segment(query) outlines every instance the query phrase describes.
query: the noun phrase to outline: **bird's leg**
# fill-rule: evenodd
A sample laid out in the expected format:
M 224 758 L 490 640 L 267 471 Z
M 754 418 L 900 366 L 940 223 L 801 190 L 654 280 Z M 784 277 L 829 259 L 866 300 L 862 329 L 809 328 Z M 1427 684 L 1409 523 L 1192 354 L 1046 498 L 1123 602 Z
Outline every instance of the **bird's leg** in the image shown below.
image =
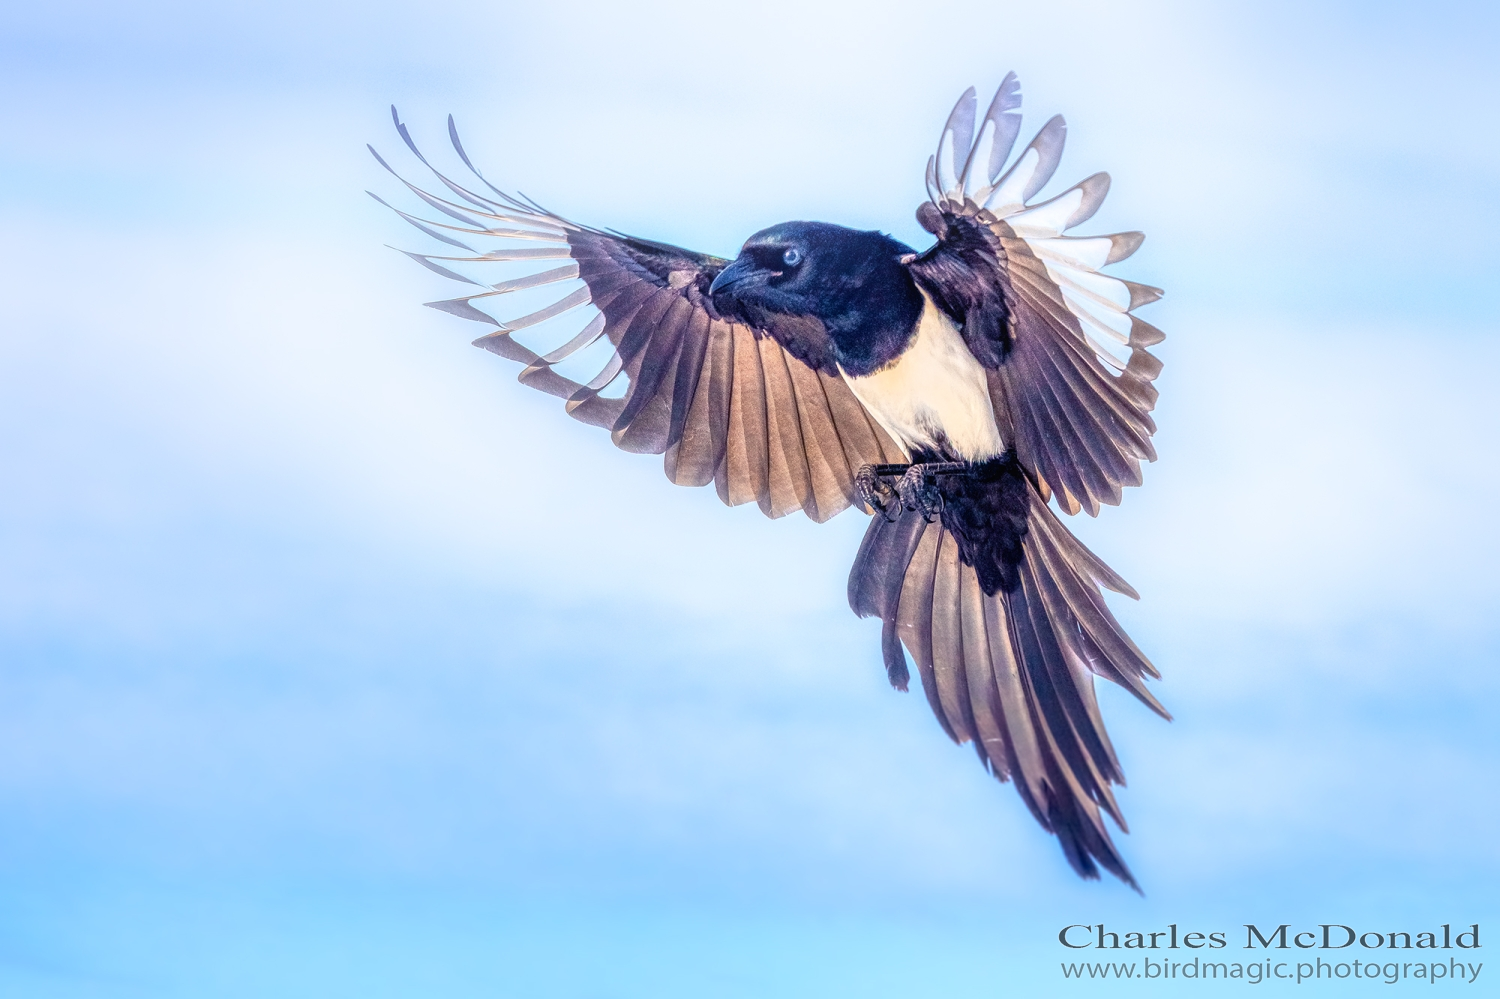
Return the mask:
M 942 512 L 943 504 L 941 494 L 937 486 L 937 476 L 964 472 L 969 466 L 963 462 L 929 462 L 909 465 L 895 487 L 905 509 L 919 514 L 929 523 Z
M 864 504 L 882 515 L 889 521 L 893 521 L 899 517 L 901 509 L 898 491 L 885 479 L 893 479 L 905 473 L 910 466 L 901 464 L 887 464 L 879 465 L 865 464 L 858 469 L 854 483 L 856 495 Z

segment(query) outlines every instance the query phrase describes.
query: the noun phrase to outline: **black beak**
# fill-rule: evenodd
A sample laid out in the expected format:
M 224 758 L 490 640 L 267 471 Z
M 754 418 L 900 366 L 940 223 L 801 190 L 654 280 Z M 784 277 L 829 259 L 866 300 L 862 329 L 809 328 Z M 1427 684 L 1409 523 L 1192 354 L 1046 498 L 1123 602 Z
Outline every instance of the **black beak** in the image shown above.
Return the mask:
M 734 285 L 744 280 L 754 270 L 753 265 L 742 256 L 731 263 L 715 277 L 710 286 L 709 292 L 711 297 L 715 298 L 722 293 L 729 291 Z

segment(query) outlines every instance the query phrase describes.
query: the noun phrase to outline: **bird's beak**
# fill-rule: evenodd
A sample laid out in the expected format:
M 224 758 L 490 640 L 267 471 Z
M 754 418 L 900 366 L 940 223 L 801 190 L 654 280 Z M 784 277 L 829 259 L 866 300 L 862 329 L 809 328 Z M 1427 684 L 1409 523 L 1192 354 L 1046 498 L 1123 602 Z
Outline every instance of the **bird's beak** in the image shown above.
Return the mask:
M 741 256 L 731 263 L 722 271 L 716 277 L 711 284 L 709 291 L 711 297 L 715 297 L 729 290 L 734 285 L 745 279 L 753 269 L 753 265 L 746 261 L 745 257 Z

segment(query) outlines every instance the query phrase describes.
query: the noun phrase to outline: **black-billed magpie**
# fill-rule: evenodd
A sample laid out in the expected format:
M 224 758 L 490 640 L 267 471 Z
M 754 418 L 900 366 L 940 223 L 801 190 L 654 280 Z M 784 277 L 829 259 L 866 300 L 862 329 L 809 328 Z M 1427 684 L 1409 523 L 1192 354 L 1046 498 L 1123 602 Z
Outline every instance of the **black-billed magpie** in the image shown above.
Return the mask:
M 1114 620 L 1099 587 L 1135 597 L 1133 589 L 1071 535 L 1051 507 L 1069 514 L 1117 503 L 1153 452 L 1157 329 L 1131 314 L 1161 291 L 1100 272 L 1135 251 L 1143 237 L 1138 231 L 1084 238 L 1063 235 L 1098 210 L 1110 182 L 1102 172 L 1041 203 L 1031 203 L 1060 162 L 1066 124 L 1054 116 L 1006 169 L 1020 126 L 1020 84 L 1008 74 L 981 120 L 972 87 L 951 111 L 929 166 L 918 221 L 936 242 L 921 253 L 884 234 L 817 222 L 786 222 L 755 233 L 733 261 L 575 223 L 489 184 L 470 161 L 449 118 L 452 146 L 485 190 L 459 184 L 429 165 L 392 109 L 401 138 L 444 186 L 441 196 L 402 181 L 446 222 L 401 215 L 428 235 L 473 255 L 407 254 L 431 269 L 481 290 L 431 306 L 496 328 L 474 343 L 525 366 L 519 381 L 563 399 L 570 416 L 608 430 L 623 450 L 664 455 L 667 477 L 679 485 L 714 485 L 726 504 L 755 502 L 772 518 L 800 510 L 819 523 L 853 505 L 873 515 L 849 578 L 849 599 L 856 614 L 882 618 L 884 666 L 894 687 L 907 689 L 909 655 L 937 721 L 955 742 L 972 742 L 983 764 L 1002 781 L 1011 780 L 1035 818 L 1057 836 L 1069 863 L 1083 877 L 1098 878 L 1098 866 L 1135 885 L 1102 820 L 1105 812 L 1126 828 L 1110 787 L 1124 779 L 1094 698 L 1093 675 L 1116 681 L 1164 718 L 1169 716 L 1143 684 L 1158 672 Z M 568 293 L 543 309 L 501 323 L 477 307 L 485 300 L 555 283 Z M 602 371 L 582 384 L 553 369 L 601 340 L 611 348 Z M 451 262 L 501 262 L 514 271 L 498 283 L 470 278 L 447 266 Z M 515 338 L 534 326 L 566 342 L 541 354 Z

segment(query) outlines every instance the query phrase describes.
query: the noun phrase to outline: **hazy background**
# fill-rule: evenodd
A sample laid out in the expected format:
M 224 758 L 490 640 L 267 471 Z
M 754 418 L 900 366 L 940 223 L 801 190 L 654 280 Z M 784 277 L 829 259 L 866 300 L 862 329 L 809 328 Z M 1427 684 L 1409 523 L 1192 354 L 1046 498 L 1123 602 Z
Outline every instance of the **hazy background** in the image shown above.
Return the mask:
M 1495 233 L 1500 231 L 1497 18 L 1492 5 L 1238 4 L 392 4 L 273 2 L 10 5 L 0 17 L 0 756 L 0 993 L 35 997 L 923 996 L 1130 992 L 1122 985 L 1062 983 L 1056 931 L 1067 923 L 1231 931 L 1252 920 L 1417 931 L 1496 915 L 1500 561 Z M 573 217 L 730 256 L 752 230 L 804 216 L 881 229 L 918 244 L 922 170 L 953 98 L 972 82 L 987 95 L 1010 68 L 1026 87 L 1026 138 L 1054 111 L 1069 115 L 1070 145 L 1052 190 L 1106 168 L 1115 188 L 1088 231 L 1144 228 L 1149 241 L 1119 273 L 1168 289 L 1144 315 L 1165 330 L 1158 461 L 1123 506 L 1073 526 L 1144 594 L 1118 612 L 1166 676 L 1155 690 L 1178 718 L 1167 725 L 1112 689 L 1102 697 L 1127 773 L 1125 851 L 1147 892 L 1077 881 L 1015 796 L 943 737 L 921 697 L 890 692 L 878 660 L 878 626 L 848 613 L 843 586 L 864 518 L 774 521 L 665 482 L 658 459 L 624 454 L 514 379 L 516 367 L 467 345 L 481 328 L 419 306 L 457 289 L 381 245 L 429 246 L 362 192 L 398 193 L 362 144 L 405 162 L 386 110 L 392 101 L 435 152 L 451 110 L 488 174 Z

